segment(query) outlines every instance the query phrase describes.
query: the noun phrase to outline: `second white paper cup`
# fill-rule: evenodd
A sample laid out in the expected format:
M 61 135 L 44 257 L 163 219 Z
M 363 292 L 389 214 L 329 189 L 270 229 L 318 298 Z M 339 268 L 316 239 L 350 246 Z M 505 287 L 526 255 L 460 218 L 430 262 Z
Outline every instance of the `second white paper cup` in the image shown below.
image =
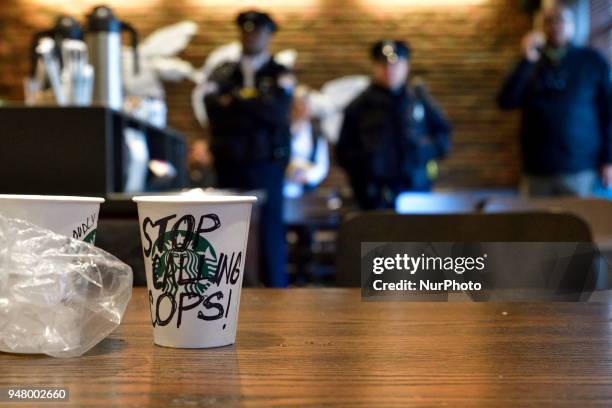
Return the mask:
M 92 197 L 64 196 L 30 195 L 0 195 L 0 214 L 6 217 L 20 219 L 58 234 L 93 244 L 95 239 L 100 204 L 104 202 L 104 198 Z M 82 323 L 84 312 L 83 305 L 64 301 L 71 287 L 62 284 L 57 278 L 48 279 L 45 275 L 48 271 L 44 268 L 38 268 L 36 272 L 41 274 L 39 285 L 31 289 L 35 291 L 28 294 L 31 299 L 30 310 L 24 316 L 24 324 L 29 319 L 34 321 L 30 325 L 38 327 L 40 323 L 40 316 L 51 310 L 55 310 L 57 317 L 55 324 L 61 324 L 67 327 L 76 327 Z M 78 346 L 81 340 L 80 332 L 72 331 L 69 335 L 60 333 L 53 336 L 59 340 L 55 344 L 45 346 L 20 344 L 18 348 L 11 351 L 18 353 L 40 353 L 42 347 L 49 351 L 57 351 Z M 23 280 L 23 274 L 10 271 L 6 283 L 10 288 L 15 281 Z M 27 271 L 27 278 L 32 279 L 31 271 Z M 44 312 L 40 314 L 35 313 L 39 309 Z M 41 338 L 42 333 L 35 333 Z
M 8 217 L 20 219 L 31 223 L 59 234 L 94 244 L 100 204 L 104 202 L 104 198 L 94 197 L 62 196 L 38 195 L 0 195 L 0 214 Z
M 230 345 L 235 341 L 248 235 L 252 206 L 257 198 L 251 196 L 193 195 L 177 196 L 142 196 L 133 198 L 138 205 L 139 220 L 154 338 L 155 343 L 162 346 L 184 348 L 206 348 Z

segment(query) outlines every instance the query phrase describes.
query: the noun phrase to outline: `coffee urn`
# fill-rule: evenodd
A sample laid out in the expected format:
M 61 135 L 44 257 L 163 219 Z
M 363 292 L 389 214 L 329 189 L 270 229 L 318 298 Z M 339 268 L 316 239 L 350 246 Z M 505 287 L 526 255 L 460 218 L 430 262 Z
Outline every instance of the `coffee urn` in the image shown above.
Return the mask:
M 136 32 L 132 26 L 117 19 L 110 8 L 106 6 L 97 6 L 88 16 L 85 37 L 89 52 L 90 62 L 94 68 L 94 78 L 93 103 L 119 110 L 122 108 L 123 100 L 121 56 L 122 56 L 121 43 L 121 35 L 124 31 L 130 34 L 133 51 L 134 61 L 133 65 L 135 74 L 139 72 L 139 65 L 137 47 L 138 40 Z
M 67 39 L 82 40 L 83 36 L 81 26 L 77 20 L 70 16 L 66 15 L 57 16 L 54 26 L 50 29 L 36 33 L 33 37 L 31 47 L 31 69 L 30 76 L 33 78 L 36 74 L 37 65 L 39 56 L 36 52 L 36 48 L 42 38 L 49 37 L 55 41 L 55 45 L 53 53 L 62 67 L 63 65 L 61 50 L 63 41 Z

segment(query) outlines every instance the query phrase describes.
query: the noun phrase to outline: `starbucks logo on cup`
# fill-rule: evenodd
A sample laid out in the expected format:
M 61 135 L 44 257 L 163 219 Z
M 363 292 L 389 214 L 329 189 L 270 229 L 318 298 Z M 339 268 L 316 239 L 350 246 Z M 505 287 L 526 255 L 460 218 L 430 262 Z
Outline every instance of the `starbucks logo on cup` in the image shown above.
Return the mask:
M 161 290 L 176 296 L 179 286 L 184 287 L 184 292 L 203 295 L 210 286 L 214 278 L 217 265 L 217 256 L 214 247 L 201 235 L 194 239 L 193 233 L 185 230 L 169 232 L 158 238 L 159 242 L 155 242 L 153 246 L 152 261 L 154 283 L 161 284 Z

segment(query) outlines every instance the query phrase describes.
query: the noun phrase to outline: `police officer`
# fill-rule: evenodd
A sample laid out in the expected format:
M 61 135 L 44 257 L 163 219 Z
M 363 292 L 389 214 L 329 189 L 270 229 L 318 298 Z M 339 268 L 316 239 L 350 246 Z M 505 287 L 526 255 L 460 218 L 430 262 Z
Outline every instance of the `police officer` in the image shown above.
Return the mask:
M 267 285 L 274 287 L 283 287 L 288 285 L 287 266 L 287 251 L 282 217 L 283 201 L 282 193 L 285 170 L 290 153 L 290 121 L 289 117 L 294 79 L 287 68 L 275 62 L 268 51 L 269 43 L 278 26 L 268 14 L 257 11 L 248 11 L 239 14 L 236 20 L 240 30 L 242 46 L 242 56 L 238 62 L 225 63 L 213 71 L 206 86 L 205 105 L 209 117 L 212 136 L 212 149 L 219 187 L 231 189 L 260 189 L 266 192 L 266 200 L 262 208 L 260 227 L 261 254 L 263 271 L 267 274 Z
M 450 149 L 450 126 L 440 110 L 436 107 L 421 84 L 410 90 L 406 83 L 409 71 L 410 50 L 405 42 L 386 40 L 375 43 L 371 50 L 373 72 L 371 85 L 346 108 L 343 123 L 336 150 L 339 163 L 348 174 L 355 198 L 362 209 L 394 208 L 396 196 L 403 191 L 429 191 L 436 171 L 435 160 L 444 157 Z

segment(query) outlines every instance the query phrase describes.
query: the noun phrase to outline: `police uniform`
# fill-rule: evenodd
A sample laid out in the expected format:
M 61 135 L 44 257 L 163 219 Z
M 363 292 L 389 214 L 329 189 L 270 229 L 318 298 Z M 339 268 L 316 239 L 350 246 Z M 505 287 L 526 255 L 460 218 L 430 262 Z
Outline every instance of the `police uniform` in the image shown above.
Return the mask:
M 209 82 L 216 89 L 205 96 L 204 101 L 209 118 L 212 136 L 211 147 L 220 188 L 248 190 L 253 189 L 265 190 L 266 200 L 262 207 L 261 220 L 261 247 L 262 269 L 267 274 L 269 286 L 280 287 L 288 285 L 286 245 L 282 215 L 283 203 L 282 193 L 285 169 L 290 155 L 290 126 L 289 115 L 292 98 L 291 88 L 286 83 L 291 74 L 287 68 L 277 63 L 269 55 L 262 55 L 265 60 L 261 62 L 251 78 L 246 78 L 240 62 L 228 62 L 219 67 L 210 75 Z M 266 13 L 246 12 L 238 16 L 237 23 L 244 30 L 257 29 L 266 26 L 273 32 L 277 27 Z
M 336 149 L 339 163 L 347 172 L 356 199 L 361 209 L 393 208 L 396 196 L 403 191 L 427 191 L 431 189 L 432 177 L 435 170 L 435 160 L 445 156 L 450 148 L 450 125 L 421 86 L 410 89 L 404 86 L 394 91 L 376 83 L 373 83 L 350 104 L 344 112 L 344 120 Z M 399 58 L 409 58 L 409 48 L 404 43 L 397 41 L 382 41 L 375 44 L 372 50 L 372 59 L 394 64 Z

